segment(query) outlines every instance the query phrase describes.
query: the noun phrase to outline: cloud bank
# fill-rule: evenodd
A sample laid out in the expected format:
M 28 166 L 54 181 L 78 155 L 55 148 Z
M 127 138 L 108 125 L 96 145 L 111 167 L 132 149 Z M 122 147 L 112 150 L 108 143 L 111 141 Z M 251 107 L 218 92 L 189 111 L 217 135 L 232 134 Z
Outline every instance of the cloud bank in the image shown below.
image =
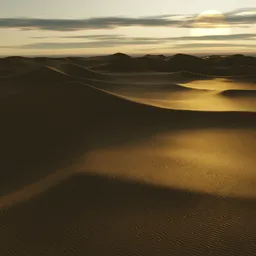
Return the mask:
M 80 31 L 84 30 L 107 29 L 112 29 L 122 27 L 140 26 L 145 27 L 163 27 L 186 28 L 191 28 L 195 22 L 197 15 L 182 15 L 166 14 L 166 15 L 146 17 L 140 17 L 136 18 L 132 17 L 103 17 L 83 19 L 49 19 L 27 18 L 0 18 L 0 28 L 6 29 L 13 28 L 24 30 L 38 30 L 61 31 Z M 241 9 L 230 12 L 224 13 L 225 21 L 229 26 L 237 27 L 242 26 L 249 26 L 256 23 L 256 8 L 247 8 L 245 9 Z M 214 26 L 214 23 L 219 22 L 214 19 L 207 19 L 199 26 L 209 27 Z

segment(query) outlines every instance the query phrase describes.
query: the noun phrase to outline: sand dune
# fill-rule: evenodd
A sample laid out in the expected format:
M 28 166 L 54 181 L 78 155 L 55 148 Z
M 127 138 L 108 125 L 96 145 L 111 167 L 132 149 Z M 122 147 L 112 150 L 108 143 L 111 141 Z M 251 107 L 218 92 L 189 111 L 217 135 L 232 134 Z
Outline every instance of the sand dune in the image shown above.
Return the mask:
M 0 79 L 3 78 L 7 78 L 17 74 L 23 73 L 27 71 L 30 71 L 33 67 L 37 65 L 33 60 L 27 58 L 15 57 L 10 57 L 8 58 L 0 59 Z
M 230 102 L 218 96 L 216 92 L 221 91 L 222 88 L 215 85 L 215 90 L 207 90 L 190 87 L 192 80 L 200 76 L 198 75 L 194 76 L 187 72 L 179 72 L 166 75 L 167 74 L 160 74 L 156 73 L 155 76 L 162 79 L 162 84 L 152 79 L 150 83 L 145 83 L 149 80 L 145 79 L 148 75 L 142 74 L 130 75 L 130 79 L 126 83 L 122 83 L 122 79 L 126 78 L 128 75 L 115 75 L 107 76 L 108 79 L 104 79 L 104 75 L 99 73 L 88 70 L 84 71 L 82 67 L 74 65 L 69 65 L 65 64 L 63 69 L 61 65 L 58 69 L 53 68 L 54 71 L 61 73 L 64 71 L 68 74 L 75 80 L 84 82 L 87 85 L 93 86 L 125 97 L 130 100 L 141 103 L 157 107 L 172 109 L 183 110 L 218 111 L 255 111 L 256 107 L 256 103 L 253 101 Z M 177 77 L 187 79 L 190 81 L 182 85 L 169 82 L 170 78 L 173 82 Z M 144 83 L 137 83 L 139 76 L 140 80 L 142 75 Z M 213 82 L 216 80 L 204 80 L 205 83 L 209 82 Z M 200 80 L 196 80 L 195 84 Z M 79 76 L 75 76 L 78 74 L 79 72 Z M 225 82 L 227 84 L 226 79 Z
M 137 139 L 143 137 L 140 132 L 153 134 L 159 129 L 187 129 L 195 127 L 233 127 L 254 126 L 256 121 L 253 117 L 254 113 L 224 112 L 204 112 L 182 111 L 159 108 L 151 106 L 132 98 L 113 95 L 95 88 L 90 87 L 86 84 L 81 82 L 69 82 L 67 83 L 56 83 L 55 86 L 34 86 L 34 89 L 25 93 L 10 96 L 2 99 L 2 134 L 6 134 L 2 142 L 2 154 L 4 156 L 3 168 L 10 170 L 6 173 L 5 182 L 8 176 L 11 180 L 14 175 L 19 175 L 15 172 L 22 174 L 18 168 L 20 161 L 24 161 L 24 169 L 28 168 L 28 173 L 33 165 L 29 160 L 32 157 L 36 164 L 43 155 L 47 158 L 49 156 L 49 161 L 60 161 L 56 156 L 52 155 L 52 151 L 61 155 L 68 154 L 76 154 L 76 149 L 67 145 L 63 146 L 71 140 L 76 139 L 73 146 L 79 149 L 77 139 L 82 143 L 88 143 L 89 145 L 95 136 L 100 138 L 99 134 L 103 128 L 104 142 L 108 143 L 125 138 L 125 132 L 129 136 L 131 141 L 134 135 Z M 107 140 L 106 133 L 114 130 L 114 137 L 111 137 L 110 141 Z M 11 164 L 10 160 L 13 156 L 13 151 L 18 153 L 17 155 L 18 159 Z M 43 69 L 46 73 L 61 75 L 62 74 L 49 69 Z M 46 158 L 39 168 L 45 169 L 42 167 L 48 163 Z M 19 179 L 14 182 L 18 182 L 23 179 Z M 15 127 L 20 127 L 17 131 Z M 35 148 L 40 151 L 34 151 Z M 27 179 L 25 174 L 24 180 Z M 1 187 L 4 188 L 6 183 Z M 17 87 L 21 86 L 17 83 Z
M 222 91 L 225 90 L 256 90 L 256 83 L 249 82 L 245 80 L 239 80 L 223 78 L 213 78 L 215 79 L 211 79 L 199 80 L 189 81 L 183 84 L 185 85 L 192 88 L 197 89 L 216 90 Z
M 53 67 L 57 69 L 73 77 L 79 78 L 96 79 L 107 79 L 111 78 L 111 76 L 104 74 L 99 73 L 89 69 L 77 64 L 70 63 L 66 63 L 58 64 L 58 63 L 52 66 Z
M 67 59 L 51 59 L 29 60 L 35 64 L 19 72 L 0 79 L 1 153 L 0 170 L 0 255 L 42 255 L 132 255 L 222 255 L 256 255 L 256 249 L 254 241 L 256 181 L 254 155 L 255 149 L 256 109 L 254 95 L 254 84 L 229 80 L 220 85 L 214 80 L 185 72 L 165 73 L 151 73 L 103 74 L 81 67 L 81 63 L 70 64 Z M 119 54 L 108 59 L 117 61 L 130 58 Z
M 208 77 L 193 73 L 191 73 L 184 71 L 180 71 L 176 72 L 152 72 L 148 73 L 148 72 L 133 73 L 131 72 L 127 74 L 125 73 L 114 73 L 116 79 L 117 79 L 125 83 L 129 81 L 133 81 L 135 83 L 149 84 L 152 83 L 171 83 L 169 82 L 178 83 L 185 83 L 190 82 L 196 80 L 209 80 L 213 78 L 209 77 Z
M 8 77 L 3 80 L 3 82 L 8 82 L 8 81 L 19 84 L 26 84 L 34 82 L 43 83 L 47 83 L 45 84 L 46 86 L 49 81 L 49 83 L 64 82 L 68 80 L 69 79 L 65 73 L 57 72 L 55 72 L 59 70 L 52 71 L 49 67 L 45 66 L 36 66 L 36 68 L 31 69 L 26 72 L 25 72 Z

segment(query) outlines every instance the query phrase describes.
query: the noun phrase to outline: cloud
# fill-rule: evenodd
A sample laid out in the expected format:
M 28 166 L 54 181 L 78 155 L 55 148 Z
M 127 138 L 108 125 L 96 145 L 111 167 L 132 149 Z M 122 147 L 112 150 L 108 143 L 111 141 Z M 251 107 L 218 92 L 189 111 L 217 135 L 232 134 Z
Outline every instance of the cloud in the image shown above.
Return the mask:
M 39 36 L 29 37 L 33 39 L 38 39 L 55 38 L 66 38 L 83 39 L 91 39 L 96 40 L 94 39 L 106 40 L 117 39 L 125 37 L 123 35 L 115 34 L 97 34 L 95 35 L 82 35 L 64 36 Z
M 220 35 L 215 35 L 197 36 L 193 36 L 177 37 L 169 38 L 169 40 L 175 41 L 173 40 L 182 41 L 214 41 L 219 42 L 219 41 L 244 40 L 256 40 L 256 34 L 249 33 L 246 33 L 242 34 L 238 34 Z
M 139 40 L 135 41 L 131 40 L 121 40 L 123 41 L 113 40 L 104 41 L 98 40 L 100 41 L 80 42 L 54 42 L 34 43 L 24 45 L 14 46 L 0 46 L 0 48 L 5 48 L 26 49 L 69 49 L 96 48 L 100 48 L 109 47 L 135 45 L 148 45 L 157 44 L 155 41 L 151 42 L 152 41 L 143 40 Z
M 67 36 L 63 36 L 60 38 L 77 38 L 84 39 L 87 41 L 79 42 L 48 42 L 32 43 L 23 45 L 11 46 L 0 46 L 0 48 L 23 49 L 70 49 L 95 48 L 123 46 L 131 46 L 138 45 L 136 46 L 151 45 L 164 45 L 174 43 L 174 47 L 178 46 L 187 45 L 183 43 L 189 42 L 189 45 L 195 47 L 205 46 L 205 45 L 213 47 L 227 46 L 227 42 L 232 43 L 230 42 L 246 41 L 249 43 L 255 42 L 256 34 L 242 34 L 220 35 L 194 36 L 172 37 L 159 38 L 155 37 L 126 37 L 122 35 L 118 35 L 114 34 L 110 35 L 105 35 L 99 34 L 101 35 Z M 251 44 L 244 44 L 243 47 L 251 47 Z M 37 38 L 40 39 L 41 37 Z
M 196 48 L 220 48 L 218 47 L 225 48 L 227 47 L 232 48 L 238 48 L 236 47 L 243 48 L 252 48 L 252 49 L 256 47 L 256 44 L 252 45 L 244 44 L 240 44 L 222 43 L 192 43 L 188 44 L 177 44 L 171 47 L 174 48 L 189 48 L 187 49 Z
M 238 49 L 244 48 L 241 50 L 250 50 L 254 55 L 255 51 L 252 50 L 254 50 L 256 45 L 239 44 L 223 43 L 219 44 L 209 43 L 186 43 L 182 44 L 177 44 L 158 47 L 148 48 L 137 48 L 137 50 L 142 52 L 146 51 L 146 52 L 158 50 L 156 51 L 162 51 L 171 50 L 176 52 L 179 51 L 197 51 L 195 52 L 209 51 L 207 52 L 218 50 L 224 50 L 227 52 L 231 51 L 231 52 L 235 49 L 240 50 Z
M 240 15 L 243 14 L 251 14 L 256 12 L 256 8 L 254 7 L 250 7 L 252 8 L 244 8 L 236 9 L 232 11 L 224 13 L 226 14 L 226 16 Z
M 139 39 L 135 40 L 104 40 L 81 42 L 53 42 L 33 43 L 24 45 L 12 46 L 0 46 L 0 48 L 19 49 L 39 49 L 44 50 L 49 49 L 47 50 L 54 49 L 75 49 L 98 48 L 104 48 L 126 46 L 139 46 L 154 45 L 159 47 L 163 49 L 168 46 L 168 48 L 198 48 L 203 47 L 201 48 L 207 47 L 211 48 L 222 47 L 238 47 L 255 48 L 256 44 L 242 44 L 222 43 L 226 40 L 221 41 L 211 42 L 205 43 L 207 42 L 202 42 L 177 43 L 171 44 L 172 40 L 156 40 Z M 182 41 L 186 42 L 186 40 Z
M 87 39 L 91 39 L 96 40 L 94 39 L 107 40 L 123 40 L 127 39 L 132 40 L 137 40 L 158 41 L 178 41 L 182 40 L 191 41 L 197 40 L 195 41 L 204 40 L 202 41 L 212 40 L 220 41 L 233 40 L 256 40 L 256 34 L 249 33 L 245 33 L 243 34 L 239 34 L 219 35 L 215 35 L 197 36 L 193 36 L 173 37 L 161 37 L 163 38 L 157 37 L 127 37 L 123 35 L 118 35 L 114 34 L 108 35 L 81 35 L 65 36 L 53 37 L 56 38 L 60 38 Z M 46 37 L 44 38 L 48 38 L 50 37 Z
M 64 31 L 77 31 L 81 30 L 102 29 L 111 29 L 119 27 L 140 26 L 150 27 L 153 26 L 178 26 L 180 23 L 180 21 L 173 20 L 169 20 L 164 18 L 136 18 L 114 17 L 103 17 L 101 18 L 79 19 L 75 20 L 55 19 L 42 19 L 24 18 L 20 19 L 16 18 L 4 18 L 0 19 L 0 28 L 18 28 L 24 30 L 41 30 Z
M 189 28 L 193 27 L 194 22 L 197 15 L 187 15 L 165 14 L 167 15 L 133 18 L 135 17 L 103 17 L 83 19 L 49 19 L 27 18 L 0 18 L 0 28 L 14 28 L 22 30 L 39 30 L 62 31 L 79 31 L 84 30 L 107 29 L 112 29 L 120 27 L 140 26 L 147 27 L 177 27 Z M 225 21 L 231 26 L 251 25 L 256 22 L 256 8 L 248 8 L 231 11 L 233 12 L 224 13 Z M 216 20 L 212 19 L 207 19 L 200 25 L 205 27 L 214 26 Z

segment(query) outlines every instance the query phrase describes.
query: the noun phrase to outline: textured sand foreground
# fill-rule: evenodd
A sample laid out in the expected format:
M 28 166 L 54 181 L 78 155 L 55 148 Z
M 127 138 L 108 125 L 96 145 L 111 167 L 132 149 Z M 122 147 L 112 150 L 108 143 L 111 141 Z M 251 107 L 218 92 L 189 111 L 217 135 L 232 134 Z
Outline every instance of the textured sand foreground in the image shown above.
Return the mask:
M 256 255 L 256 172 L 255 156 L 256 148 L 256 126 L 255 83 L 250 81 L 202 79 L 180 72 L 173 73 L 103 74 L 88 69 L 73 61 L 58 60 L 42 63 L 35 60 L 26 61 L 26 66 L 23 61 L 22 69 L 17 65 L 9 75 L 0 77 L 1 150 L 0 175 L 0 255 L 22 256 L 43 255 L 47 256 L 64 255 L 213 255 Z

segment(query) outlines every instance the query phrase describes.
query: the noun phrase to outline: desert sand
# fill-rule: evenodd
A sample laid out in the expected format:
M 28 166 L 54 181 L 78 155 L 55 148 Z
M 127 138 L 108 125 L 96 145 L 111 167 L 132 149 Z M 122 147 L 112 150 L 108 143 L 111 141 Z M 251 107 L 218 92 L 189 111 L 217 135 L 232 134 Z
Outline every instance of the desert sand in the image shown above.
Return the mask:
M 93 255 L 196 255 L 256 255 L 256 160 L 256 58 L 237 55 L 212 60 L 179 54 L 170 57 L 148 55 L 134 59 L 124 54 L 118 53 L 113 55 L 88 58 L 34 58 L 12 57 L 0 59 L 1 150 L 0 173 L 0 255 L 20 256 Z M 245 67 L 248 60 L 248 68 L 238 68 L 241 62 Z M 216 67 L 224 67 L 221 71 Z

